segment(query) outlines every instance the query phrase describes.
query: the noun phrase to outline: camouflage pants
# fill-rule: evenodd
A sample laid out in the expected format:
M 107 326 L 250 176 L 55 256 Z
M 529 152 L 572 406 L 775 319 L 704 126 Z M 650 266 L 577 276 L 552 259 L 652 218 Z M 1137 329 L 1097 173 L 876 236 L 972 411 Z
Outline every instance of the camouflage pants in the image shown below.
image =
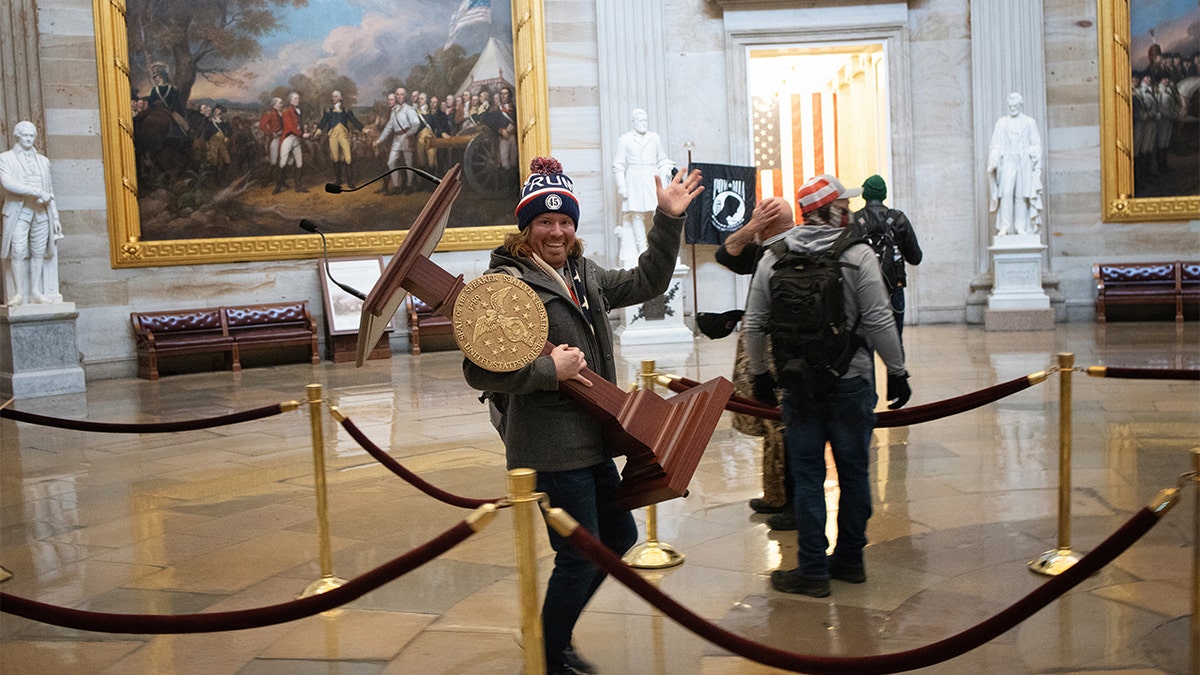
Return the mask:
M 732 425 L 737 430 L 743 433 L 761 437 L 763 450 L 762 471 L 763 501 L 772 506 L 781 506 L 788 501 L 785 485 L 785 475 L 783 427 L 780 421 L 768 420 L 744 414 L 734 413 Z M 742 338 L 739 334 L 736 351 L 733 379 L 736 395 L 753 399 L 753 381 L 747 369 L 747 362 Z

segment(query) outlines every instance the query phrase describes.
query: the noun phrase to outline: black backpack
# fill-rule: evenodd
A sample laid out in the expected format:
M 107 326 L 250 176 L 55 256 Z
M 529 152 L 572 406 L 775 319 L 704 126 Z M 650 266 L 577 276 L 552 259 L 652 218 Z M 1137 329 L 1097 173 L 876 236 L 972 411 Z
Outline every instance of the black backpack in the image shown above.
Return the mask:
M 769 328 L 772 354 L 781 386 L 804 401 L 810 402 L 826 398 L 839 378 L 846 373 L 852 358 L 863 341 L 856 335 L 857 321 L 852 329 L 847 326 L 844 301 L 843 267 L 858 268 L 838 260 L 849 246 L 859 241 L 847 227 L 829 249 L 814 255 L 789 250 L 784 239 L 770 246 L 777 258 L 773 265 L 769 285 L 771 299 Z
M 902 213 L 888 208 L 883 224 L 877 222 L 874 213 L 868 209 L 863 209 L 854 221 L 862 241 L 870 246 L 878 258 L 883 279 L 890 292 L 900 284 L 898 269 L 902 269 L 904 262 L 902 254 L 896 245 L 894 233 L 894 224 L 900 221 Z

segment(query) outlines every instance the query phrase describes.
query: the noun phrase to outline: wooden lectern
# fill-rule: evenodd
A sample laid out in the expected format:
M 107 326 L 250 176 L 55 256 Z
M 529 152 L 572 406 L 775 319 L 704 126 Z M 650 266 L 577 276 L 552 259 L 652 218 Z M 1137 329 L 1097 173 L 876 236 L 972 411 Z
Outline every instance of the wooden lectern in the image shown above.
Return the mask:
M 734 387 L 731 382 L 719 377 L 666 400 L 648 388 L 627 393 L 588 368 L 581 373 L 594 384 L 591 388 L 571 379 L 560 384 L 561 391 L 600 421 L 610 451 L 627 456 L 617 505 L 629 510 L 686 495 L 689 483 Z M 461 190 L 460 165 L 455 165 L 446 173 L 375 286 L 369 291 L 361 314 L 357 360 L 360 367 L 408 292 L 413 294 L 444 316 L 449 316 L 464 285 L 462 276 L 453 276 L 428 259 L 443 234 L 451 206 Z M 554 346 L 547 342 L 542 353 L 547 355 Z

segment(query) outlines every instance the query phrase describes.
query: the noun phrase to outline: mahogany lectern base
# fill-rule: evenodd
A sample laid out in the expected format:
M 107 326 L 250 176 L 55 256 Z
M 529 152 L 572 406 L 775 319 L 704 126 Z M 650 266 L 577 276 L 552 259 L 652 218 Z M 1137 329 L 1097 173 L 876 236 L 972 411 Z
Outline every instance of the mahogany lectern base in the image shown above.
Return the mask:
M 617 502 L 623 508 L 631 509 L 686 495 L 688 485 L 734 387 L 731 382 L 719 377 L 666 400 L 649 389 L 627 393 L 588 368 L 582 374 L 594 384 L 590 388 L 574 380 L 560 383 L 561 391 L 601 422 L 610 452 L 627 457 Z M 370 346 L 376 343 L 408 291 L 444 316 L 451 316 L 456 299 L 464 284 L 461 276 L 453 276 L 428 259 L 444 231 L 451 206 L 461 190 L 461 166 L 455 165 L 446 173 L 385 270 L 364 301 L 359 334 L 358 365 L 362 366 Z M 548 353 L 554 346 L 547 342 L 542 353 Z

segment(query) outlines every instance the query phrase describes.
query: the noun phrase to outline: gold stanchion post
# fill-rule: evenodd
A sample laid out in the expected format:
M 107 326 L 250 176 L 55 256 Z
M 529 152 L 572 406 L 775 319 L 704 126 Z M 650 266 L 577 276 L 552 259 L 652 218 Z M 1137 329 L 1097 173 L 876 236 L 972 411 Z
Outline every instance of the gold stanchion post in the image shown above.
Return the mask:
M 1192 448 L 1192 474 L 1191 478 L 1196 487 L 1194 503 L 1193 526 L 1193 564 L 1192 587 L 1191 638 L 1191 673 L 1200 673 L 1200 447 Z
M 646 521 L 647 541 L 631 549 L 623 557 L 623 561 L 631 567 L 645 569 L 661 569 L 683 564 L 685 556 L 670 545 L 657 540 L 657 511 L 656 504 L 650 504 L 646 509 Z M 640 377 L 642 388 L 653 390 L 658 376 L 654 360 L 642 360 Z
M 522 622 L 521 631 L 526 675 L 545 675 L 546 667 L 541 619 L 538 604 L 535 529 L 534 519 L 537 511 L 536 472 L 531 469 L 513 469 L 508 472 L 509 499 L 513 510 L 519 593 Z
M 1059 416 L 1059 498 L 1058 521 L 1058 547 L 1045 552 L 1029 562 L 1029 567 L 1032 571 L 1049 576 L 1057 576 L 1075 564 L 1082 557 L 1070 549 L 1071 474 L 1072 428 L 1072 376 L 1075 356 L 1072 352 L 1062 352 L 1057 355 L 1060 379 Z
M 332 569 L 332 558 L 328 519 L 328 510 L 324 455 L 324 438 L 321 411 L 323 401 L 321 384 L 311 384 L 306 387 L 307 399 L 309 406 L 314 468 L 314 484 L 316 495 L 321 577 L 307 586 L 299 597 L 308 597 L 332 590 L 344 584 L 345 580 L 334 576 Z

